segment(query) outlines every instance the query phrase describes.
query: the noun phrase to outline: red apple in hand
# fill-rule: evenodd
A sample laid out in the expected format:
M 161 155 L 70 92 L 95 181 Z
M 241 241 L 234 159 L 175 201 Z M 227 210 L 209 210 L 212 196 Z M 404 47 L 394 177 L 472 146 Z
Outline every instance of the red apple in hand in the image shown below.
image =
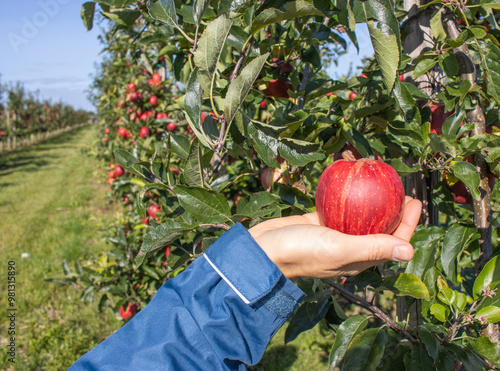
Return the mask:
M 320 178 L 316 193 L 316 207 L 321 224 L 338 231 L 352 235 L 361 235 L 383 233 L 391 233 L 398 225 L 402 215 L 405 197 L 402 181 L 396 171 L 389 165 L 381 161 L 366 159 L 357 160 L 352 156 L 345 155 L 350 160 L 338 160 L 327 167 Z

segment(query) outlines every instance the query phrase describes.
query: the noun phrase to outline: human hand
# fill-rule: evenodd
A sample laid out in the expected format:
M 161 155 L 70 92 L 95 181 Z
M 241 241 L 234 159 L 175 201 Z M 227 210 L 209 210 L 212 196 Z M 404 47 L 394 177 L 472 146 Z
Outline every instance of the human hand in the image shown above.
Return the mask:
M 402 218 L 400 224 L 391 235 L 383 234 L 356 236 L 345 234 L 320 225 L 319 219 L 316 213 L 272 219 L 257 225 L 248 231 L 251 235 L 287 278 L 303 277 L 326 278 L 338 276 L 350 276 L 355 275 L 370 267 L 389 260 L 398 261 L 407 261 L 413 258 L 414 251 L 409 241 L 414 232 L 419 220 L 422 208 L 421 202 L 407 196 Z

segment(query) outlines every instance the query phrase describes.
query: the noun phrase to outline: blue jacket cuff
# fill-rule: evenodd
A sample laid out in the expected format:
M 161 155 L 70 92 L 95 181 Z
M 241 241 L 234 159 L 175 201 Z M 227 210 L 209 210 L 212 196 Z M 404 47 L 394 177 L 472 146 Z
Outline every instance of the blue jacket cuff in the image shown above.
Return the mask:
M 288 317 L 296 308 L 305 295 L 302 291 L 282 274 L 278 267 L 274 264 L 242 225 L 238 223 L 225 233 L 205 252 L 204 257 L 218 274 L 245 303 L 252 306 L 264 305 L 280 317 Z

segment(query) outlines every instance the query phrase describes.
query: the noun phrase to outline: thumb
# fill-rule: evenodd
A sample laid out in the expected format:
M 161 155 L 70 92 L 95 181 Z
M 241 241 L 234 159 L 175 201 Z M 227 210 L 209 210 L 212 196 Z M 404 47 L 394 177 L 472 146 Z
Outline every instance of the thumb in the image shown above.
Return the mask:
M 393 261 L 408 261 L 412 259 L 414 255 L 414 249 L 408 241 L 391 235 L 381 234 L 357 236 L 353 236 L 342 234 L 340 240 L 345 239 L 345 241 L 338 241 L 340 246 L 343 246 L 345 256 L 352 262 L 379 262 L 392 260 Z

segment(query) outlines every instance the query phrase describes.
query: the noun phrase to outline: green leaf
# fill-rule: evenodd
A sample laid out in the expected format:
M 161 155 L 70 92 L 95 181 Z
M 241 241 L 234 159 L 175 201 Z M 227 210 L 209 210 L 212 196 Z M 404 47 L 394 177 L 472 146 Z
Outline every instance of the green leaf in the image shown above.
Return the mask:
M 190 141 L 186 136 L 169 133 L 171 144 L 172 152 L 178 156 L 182 159 L 187 159 L 189 154 L 190 142 Z
M 158 189 L 167 190 L 168 186 L 158 183 L 148 183 L 139 191 L 135 204 L 137 212 L 141 217 L 146 218 L 146 208 L 143 201 L 146 193 L 153 189 Z
M 394 87 L 394 95 L 403 114 L 404 121 L 411 123 L 420 124 L 421 120 L 420 112 L 412 95 L 408 88 L 409 83 L 404 83 L 397 81 Z
M 402 160 L 398 158 L 394 158 L 387 161 L 388 164 L 395 169 L 399 176 L 402 177 L 409 174 L 421 171 L 421 166 L 418 164 L 416 164 L 412 167 L 411 168 L 402 161 Z
M 210 2 L 209 0 L 196 0 L 194 1 L 193 10 L 193 15 L 194 21 L 198 24 L 199 24 L 206 9 Z
M 300 209 L 307 212 L 313 212 L 315 209 L 314 203 L 308 196 L 297 189 L 283 184 L 275 183 L 272 186 L 272 193 L 279 197 L 284 203 L 291 205 Z
M 270 53 L 265 54 L 256 58 L 243 68 L 239 76 L 230 83 L 226 96 L 225 103 L 224 113 L 227 125 L 230 125 L 236 113 L 242 104 L 260 73 L 265 62 Z
M 285 344 L 286 344 L 292 341 L 303 332 L 312 328 L 322 319 L 324 318 L 329 308 L 329 302 L 331 294 L 329 290 L 322 290 L 324 291 L 315 292 L 311 298 L 308 297 L 298 308 L 291 319 L 285 333 Z
M 188 79 L 184 101 L 184 104 L 187 115 L 188 123 L 196 136 L 205 147 L 211 147 L 211 143 L 209 143 L 203 131 L 201 120 L 203 93 L 197 78 L 198 68 L 195 67 Z
M 230 206 L 224 196 L 201 188 L 189 187 L 179 185 L 174 186 L 174 192 L 176 193 L 182 207 L 194 217 L 202 223 L 214 224 L 215 223 L 232 223 L 230 218 L 231 214 Z
M 248 134 L 251 141 L 260 158 L 270 167 L 276 167 L 280 166 L 280 165 L 276 158 L 277 158 L 279 145 L 280 144 L 279 140 L 271 136 L 266 134 L 263 130 L 259 130 L 258 126 L 253 124 L 254 123 L 249 123 L 247 127 L 248 129 Z
M 455 76 L 459 75 L 459 67 L 457 59 L 455 55 L 456 54 L 454 54 L 450 52 L 445 52 L 447 53 L 440 54 L 439 57 L 439 62 L 440 66 L 445 73 L 449 78 L 453 78 Z
M 199 68 L 198 73 L 198 80 L 203 90 L 207 94 L 211 94 L 214 85 L 216 69 L 222 50 L 229 33 L 232 24 L 232 20 L 228 19 L 224 14 L 209 23 L 199 40 L 198 47 L 194 55 L 194 63 Z
M 416 249 L 413 259 L 409 262 L 405 271 L 407 273 L 413 274 L 422 279 L 425 273 L 432 267 L 435 262 L 435 255 L 437 248 L 437 244 L 435 241 L 431 240 L 428 245 Z
M 299 0 L 297 1 L 292 1 L 284 3 L 279 9 L 273 8 L 267 8 L 257 15 L 253 21 L 251 33 L 254 34 L 258 31 L 267 26 L 273 24 L 289 19 L 305 16 L 325 16 L 322 12 L 306 1 Z
M 278 150 L 281 156 L 287 160 L 291 166 L 305 166 L 312 162 L 320 161 L 325 159 L 325 155 L 321 149 L 319 144 L 317 144 L 290 138 L 283 138 L 280 142 L 278 146 Z
M 437 281 L 438 289 L 438 297 L 444 304 L 448 305 L 452 305 L 454 302 L 456 298 L 456 293 L 454 290 L 450 289 L 446 281 L 441 277 L 439 277 Z
M 269 207 L 277 204 L 277 199 L 272 195 L 267 192 L 259 192 L 251 195 L 248 199 L 244 198 L 240 199 L 237 205 L 237 209 L 236 214 L 252 218 L 258 217 L 262 217 L 266 215 L 270 212 Z
M 135 263 L 137 268 L 141 265 L 148 254 L 164 247 L 194 228 L 194 226 L 190 226 L 175 220 L 168 220 L 167 222 L 160 225 L 152 225 L 148 227 L 140 250 L 135 259 Z
M 487 306 L 487 307 L 480 309 L 477 313 L 475 317 L 475 318 L 479 320 L 482 316 L 483 317 L 489 322 L 487 323 L 494 323 L 500 321 L 500 307 L 494 306 Z
M 438 338 L 431 328 L 430 324 L 424 324 L 418 327 L 418 332 L 419 338 L 424 345 L 428 353 L 433 359 L 437 359 L 438 357 L 440 342 Z
M 84 25 L 87 29 L 89 32 L 93 27 L 93 23 L 96 3 L 92 2 L 86 2 L 82 5 L 81 12 L 81 17 L 83 21 Z
M 443 134 L 445 134 L 458 135 L 458 131 L 461 125 L 464 121 L 466 117 L 466 112 L 465 110 L 461 110 L 458 114 L 451 115 L 451 116 L 447 118 L 443 124 L 442 129 Z
M 462 312 L 464 310 L 467 303 L 467 295 L 461 292 L 458 292 L 456 296 L 456 299 L 454 304 L 457 309 Z
M 121 10 L 117 10 L 109 12 L 101 12 L 104 16 L 113 21 L 119 26 L 128 27 L 132 26 L 142 13 L 136 10 L 128 9 L 123 9 Z
M 477 277 L 474 283 L 473 289 L 474 299 L 478 299 L 482 294 L 485 289 L 489 286 L 490 290 L 496 288 L 500 282 L 500 257 L 498 255 L 494 257 L 486 264 Z
M 149 170 L 145 168 L 137 158 L 128 152 L 124 150 L 120 149 L 116 149 L 114 152 L 115 159 L 124 169 L 130 172 L 135 174 L 139 174 L 146 178 L 150 178 L 151 174 Z
M 474 351 L 495 365 L 495 366 L 500 367 L 500 344 L 491 342 L 490 338 L 484 337 L 480 337 L 476 339 L 469 338 L 469 341 L 471 346 Z
M 434 365 L 434 361 L 427 352 L 423 344 L 418 344 L 413 347 L 411 352 L 406 354 L 404 358 L 405 370 L 408 371 L 438 371 Z
M 203 170 L 201 149 L 198 141 L 196 137 L 191 143 L 190 149 L 189 153 L 188 158 L 185 164 L 183 174 L 185 182 L 190 186 L 194 186 L 204 188 L 204 183 L 203 179 L 204 175 Z
M 389 289 L 394 292 L 398 296 L 410 296 L 415 298 L 420 299 L 430 300 L 429 292 L 426 286 L 419 277 L 413 274 L 407 273 L 402 273 L 397 275 L 388 277 L 382 281 L 381 286 Z
M 353 338 L 363 330 L 366 326 L 368 322 L 368 318 L 364 316 L 360 315 L 356 315 L 350 317 L 341 324 L 337 330 L 337 334 L 335 338 L 335 342 L 332 347 L 329 358 L 330 370 L 340 366 L 348 348 Z
M 477 40 L 480 44 L 479 51 L 480 49 L 481 62 L 481 66 L 486 78 L 487 93 L 493 97 L 499 105 L 500 101 L 500 49 L 490 41 L 485 41 Z
M 433 15 L 430 21 L 430 25 L 434 38 L 438 40 L 443 42 L 447 40 L 447 35 L 443 27 L 442 19 L 443 7 L 437 11 L 435 15 Z
M 366 330 L 355 336 L 346 353 L 342 371 L 370 371 L 374 370 L 381 360 L 385 349 L 385 344 L 387 340 L 386 334 L 384 328 L 372 328 Z
M 452 283 L 457 283 L 457 261 L 462 252 L 474 238 L 474 236 L 476 229 L 472 227 L 465 227 L 455 222 L 447 231 L 443 241 L 443 245 L 441 253 L 441 261 L 445 275 Z
M 419 61 L 416 65 L 413 74 L 412 72 L 412 77 L 415 79 L 425 74 L 437 64 L 438 62 L 437 60 L 428 58 L 424 58 Z
M 435 316 L 439 321 L 444 323 L 446 322 L 450 312 L 449 308 L 437 303 L 431 306 L 430 310 L 431 314 Z
M 99 301 L 98 305 L 98 309 L 99 313 L 101 313 L 105 311 L 108 307 L 108 304 L 110 301 L 107 295 L 108 294 L 104 294 Z
M 466 185 L 474 199 L 480 199 L 481 196 L 478 188 L 480 184 L 480 176 L 477 172 L 476 168 L 470 163 L 461 161 L 456 163 L 452 166 L 452 173 L 460 180 Z
M 401 45 L 401 41 L 398 21 L 396 16 L 393 2 L 388 0 L 371 0 L 369 1 L 360 1 L 356 2 L 359 11 L 361 12 L 359 21 L 366 21 L 374 50 L 376 59 L 381 69 L 383 80 L 389 91 L 392 91 L 397 76 L 400 61 Z M 374 21 L 378 21 L 376 27 Z
M 149 0 L 147 4 L 149 11 L 150 16 L 154 19 L 164 23 L 169 26 L 173 27 L 177 26 L 177 16 L 175 8 L 175 4 L 173 0 L 159 0 L 155 3 L 153 3 Z
M 480 357 L 473 352 L 464 348 L 462 345 L 457 342 L 451 342 L 449 343 L 443 343 L 444 346 L 454 353 L 455 353 L 458 358 L 463 364 L 466 370 L 476 370 L 481 371 L 485 370 L 488 366 Z

